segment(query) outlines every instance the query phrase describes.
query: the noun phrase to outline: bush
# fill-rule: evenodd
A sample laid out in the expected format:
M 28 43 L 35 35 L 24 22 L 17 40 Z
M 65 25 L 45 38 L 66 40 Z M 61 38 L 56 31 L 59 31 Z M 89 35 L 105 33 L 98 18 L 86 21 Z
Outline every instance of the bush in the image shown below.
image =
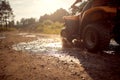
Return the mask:
M 58 22 L 54 22 L 50 20 L 45 20 L 45 22 L 44 20 L 42 24 L 41 22 L 37 28 L 36 27 L 37 31 L 40 31 L 41 33 L 50 34 L 59 34 L 61 30 L 63 27 L 63 23 Z

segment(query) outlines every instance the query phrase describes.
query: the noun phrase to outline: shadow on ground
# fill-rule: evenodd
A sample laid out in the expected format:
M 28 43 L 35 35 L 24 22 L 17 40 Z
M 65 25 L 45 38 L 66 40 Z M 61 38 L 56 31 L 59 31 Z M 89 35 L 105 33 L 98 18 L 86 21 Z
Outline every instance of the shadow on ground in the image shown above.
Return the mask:
M 84 79 L 85 80 L 91 80 L 91 79 L 94 80 L 119 80 L 120 78 L 120 46 L 118 46 L 110 45 L 108 49 L 107 50 L 107 51 L 100 52 L 94 53 L 87 52 L 86 50 L 74 49 L 70 50 L 72 49 L 65 49 L 62 51 L 69 51 L 67 52 L 68 54 L 68 55 L 76 57 L 78 60 L 79 58 L 80 63 L 85 70 L 87 74 L 88 75 L 83 75 Z M 90 79 L 88 77 L 88 76 L 92 78 Z

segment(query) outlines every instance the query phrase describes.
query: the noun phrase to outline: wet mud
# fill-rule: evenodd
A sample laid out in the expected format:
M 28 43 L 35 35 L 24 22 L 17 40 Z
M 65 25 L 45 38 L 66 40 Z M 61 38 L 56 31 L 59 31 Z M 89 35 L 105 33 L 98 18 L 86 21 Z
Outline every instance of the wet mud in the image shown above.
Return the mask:
M 10 34 L 4 35 L 7 37 L 3 39 L 1 44 L 4 46 L 0 46 L 0 51 L 1 49 L 0 56 L 0 70 L 1 68 L 0 75 L 0 80 L 119 80 L 120 78 L 120 59 L 119 50 L 120 50 L 119 46 L 116 42 L 112 40 L 108 49 L 104 51 L 95 53 L 91 53 L 89 52 L 85 49 L 78 48 L 74 48 L 62 49 L 60 36 L 58 35 L 49 35 L 33 33 L 18 33 L 14 34 L 12 32 L 10 36 Z

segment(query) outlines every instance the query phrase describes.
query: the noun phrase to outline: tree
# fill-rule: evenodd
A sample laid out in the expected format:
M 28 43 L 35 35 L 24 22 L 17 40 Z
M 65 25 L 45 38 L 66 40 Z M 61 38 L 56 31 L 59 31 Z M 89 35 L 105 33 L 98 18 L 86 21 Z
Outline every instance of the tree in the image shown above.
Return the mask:
M 6 28 L 9 24 L 10 25 L 14 23 L 14 17 L 12 9 L 10 6 L 9 2 L 5 0 L 1 0 L 0 3 L 0 26 L 6 26 Z
M 19 23 L 17 20 L 18 25 L 21 24 L 19 25 L 25 26 L 29 26 L 35 24 L 36 22 L 35 18 L 28 18 L 24 19 L 26 18 L 22 18 Z
M 39 20 L 40 23 L 41 21 L 41 24 L 44 20 L 48 20 L 50 17 L 50 15 L 46 14 L 42 16 L 41 16 Z
M 57 10 L 52 14 L 50 15 L 46 14 L 40 17 L 39 22 L 41 23 L 46 20 L 50 20 L 54 22 L 58 21 L 59 22 L 65 22 L 63 20 L 63 16 L 69 15 L 68 14 L 68 12 L 64 9 L 61 8 Z
M 64 16 L 68 15 L 68 13 L 65 9 L 61 8 L 57 10 L 56 9 L 56 13 L 55 11 L 52 15 L 51 13 L 50 20 L 51 20 L 55 22 L 57 21 L 60 22 L 64 22 L 63 17 Z

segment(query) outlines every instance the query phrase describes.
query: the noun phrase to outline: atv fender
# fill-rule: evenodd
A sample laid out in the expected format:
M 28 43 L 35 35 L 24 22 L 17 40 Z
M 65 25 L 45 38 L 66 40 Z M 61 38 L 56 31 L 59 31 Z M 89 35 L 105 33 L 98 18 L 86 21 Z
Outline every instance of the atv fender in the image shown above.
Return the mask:
M 108 18 L 109 20 L 110 15 L 108 15 L 108 13 L 115 14 L 116 14 L 117 10 L 116 8 L 113 8 L 106 6 L 102 7 L 96 7 L 89 9 L 83 13 L 80 26 L 81 26 L 79 31 L 80 31 L 81 34 L 86 25 L 96 23 L 102 23 L 100 22 L 108 23 L 106 22 Z
M 109 17 L 108 13 L 115 14 L 116 14 L 117 10 L 116 8 L 112 8 L 107 6 L 105 7 L 96 7 L 89 9 L 83 13 L 82 20 L 81 18 L 82 24 L 80 25 L 85 25 L 83 24 L 87 23 L 85 24 L 98 21 L 103 20 Z

